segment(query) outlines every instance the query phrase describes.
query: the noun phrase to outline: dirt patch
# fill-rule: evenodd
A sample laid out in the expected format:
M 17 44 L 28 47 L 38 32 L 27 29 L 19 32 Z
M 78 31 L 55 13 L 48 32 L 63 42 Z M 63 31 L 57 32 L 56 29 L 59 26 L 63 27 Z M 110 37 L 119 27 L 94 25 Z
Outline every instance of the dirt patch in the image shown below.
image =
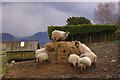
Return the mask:
M 31 61 L 19 62 L 13 63 L 8 65 L 7 69 L 3 76 L 5 78 L 69 78 L 73 77 L 82 78 L 117 78 L 118 76 L 118 69 L 117 71 L 118 66 L 117 62 L 115 62 L 111 63 L 111 60 L 117 60 L 118 52 L 118 47 L 116 42 L 108 42 L 106 43 L 97 43 L 87 44 L 88 47 L 98 56 L 96 64 L 96 67 L 92 65 L 93 66 L 86 70 L 84 70 L 76 69 L 68 63 L 58 64 L 60 63 L 56 64 L 51 64 L 49 61 L 43 65 L 43 64 L 38 63 L 34 63 L 34 62 L 32 59 Z

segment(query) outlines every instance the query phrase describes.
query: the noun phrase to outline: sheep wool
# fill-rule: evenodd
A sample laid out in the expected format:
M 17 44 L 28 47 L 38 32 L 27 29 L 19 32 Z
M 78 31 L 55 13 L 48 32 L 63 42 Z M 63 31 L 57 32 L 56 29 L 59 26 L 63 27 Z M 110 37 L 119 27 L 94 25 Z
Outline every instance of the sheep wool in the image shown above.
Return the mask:
M 89 57 L 91 59 L 91 63 L 95 63 L 97 58 L 97 56 L 92 52 L 90 53 L 85 53 L 84 56 Z M 79 57 L 82 57 L 82 53 L 81 56 Z
M 78 65 L 77 66 L 81 68 L 81 70 L 86 68 L 87 66 L 90 67 L 91 65 L 91 61 L 89 57 L 83 57 L 78 60 Z
M 46 50 L 45 48 L 40 48 L 42 49 L 37 49 L 35 53 L 35 57 L 39 54 L 47 51 Z
M 58 30 L 54 30 L 52 33 L 52 40 L 55 41 L 60 40 L 64 40 L 68 37 L 69 33 L 69 32 L 60 31 Z
M 91 48 L 89 48 L 84 44 L 79 42 L 79 46 L 78 47 L 80 52 L 83 53 L 90 53 L 93 52 L 89 49 Z
M 80 57 L 79 56 L 75 54 L 71 54 L 68 59 L 68 62 L 74 65 L 76 69 L 76 66 Z
M 48 59 L 48 54 L 44 52 L 45 53 L 38 54 L 36 57 L 37 60 L 38 58 L 38 61 L 42 62 Z

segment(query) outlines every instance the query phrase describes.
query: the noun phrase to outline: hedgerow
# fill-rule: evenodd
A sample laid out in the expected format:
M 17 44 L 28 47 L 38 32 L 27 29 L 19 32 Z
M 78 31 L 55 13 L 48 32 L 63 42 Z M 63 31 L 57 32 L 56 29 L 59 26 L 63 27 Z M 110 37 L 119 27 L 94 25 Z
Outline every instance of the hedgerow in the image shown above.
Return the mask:
M 111 32 L 115 31 L 120 27 L 116 25 L 97 25 L 87 24 L 83 24 L 81 25 L 73 25 L 59 26 L 48 26 L 48 31 L 49 37 L 51 40 L 52 31 L 56 30 L 67 31 L 65 32 L 69 31 L 71 36 L 76 35 L 80 35 L 89 34 L 101 32 L 108 32 L 106 31 Z

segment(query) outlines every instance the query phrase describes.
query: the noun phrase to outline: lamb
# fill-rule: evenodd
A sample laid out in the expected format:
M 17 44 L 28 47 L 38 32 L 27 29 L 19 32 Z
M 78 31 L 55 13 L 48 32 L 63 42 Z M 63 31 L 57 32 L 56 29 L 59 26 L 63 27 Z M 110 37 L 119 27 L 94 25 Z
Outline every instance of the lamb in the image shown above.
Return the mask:
M 40 60 L 40 62 L 44 64 L 44 63 L 48 58 L 48 53 L 44 52 L 45 53 L 38 54 L 36 57 L 36 61 L 38 58 L 38 63 Z
M 82 69 L 80 70 L 85 69 L 87 68 L 85 67 L 90 67 L 91 65 L 91 61 L 89 57 L 83 57 L 79 59 L 78 62 L 77 67 L 80 67 Z
M 35 63 L 37 59 L 37 55 L 43 53 L 47 52 L 46 51 L 46 49 L 45 48 L 41 48 L 41 49 L 36 50 L 35 55 Z
M 55 42 L 59 40 L 65 40 L 68 36 L 70 33 L 71 32 L 67 32 L 56 30 L 55 29 L 52 33 L 52 38 L 53 42 Z
M 89 57 L 91 59 L 91 63 L 96 63 L 97 56 L 92 52 L 90 53 L 83 53 L 80 55 L 80 59 L 82 57 Z
M 75 41 L 75 46 L 78 48 L 80 53 L 91 53 L 92 51 L 84 44 L 79 41 L 79 42 L 77 41 L 76 43 Z
M 78 61 L 80 58 L 79 56 L 75 54 L 71 54 L 68 59 L 68 62 L 72 64 L 74 64 L 72 65 L 76 67 L 74 68 L 76 68 Z
M 45 48 L 41 48 L 41 49 L 36 50 L 35 55 L 35 57 L 39 54 L 47 51 L 46 50 Z

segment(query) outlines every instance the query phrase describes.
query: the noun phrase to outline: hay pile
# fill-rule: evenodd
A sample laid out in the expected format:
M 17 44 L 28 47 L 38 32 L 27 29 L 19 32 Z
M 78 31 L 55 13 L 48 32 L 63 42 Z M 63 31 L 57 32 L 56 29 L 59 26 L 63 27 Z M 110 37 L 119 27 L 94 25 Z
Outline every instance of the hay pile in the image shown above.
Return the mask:
M 64 41 L 59 42 L 53 43 L 54 42 L 48 43 L 46 44 L 45 47 L 47 51 L 50 55 L 50 59 L 49 57 L 50 61 L 52 61 L 52 63 L 56 62 L 61 63 L 67 63 L 68 61 L 68 55 L 71 54 L 79 54 L 78 49 L 77 47 L 76 49 L 76 46 L 74 44 L 75 41 L 70 42 Z M 57 58 L 56 55 L 56 51 L 57 53 Z
M 54 42 L 48 43 L 46 44 L 45 47 L 48 52 L 48 53 L 53 54 L 57 53 L 56 52 L 56 48 L 59 55 L 60 54 L 78 54 L 78 50 L 74 44 L 75 41 L 70 42 L 64 41 L 59 42 L 53 43 Z

